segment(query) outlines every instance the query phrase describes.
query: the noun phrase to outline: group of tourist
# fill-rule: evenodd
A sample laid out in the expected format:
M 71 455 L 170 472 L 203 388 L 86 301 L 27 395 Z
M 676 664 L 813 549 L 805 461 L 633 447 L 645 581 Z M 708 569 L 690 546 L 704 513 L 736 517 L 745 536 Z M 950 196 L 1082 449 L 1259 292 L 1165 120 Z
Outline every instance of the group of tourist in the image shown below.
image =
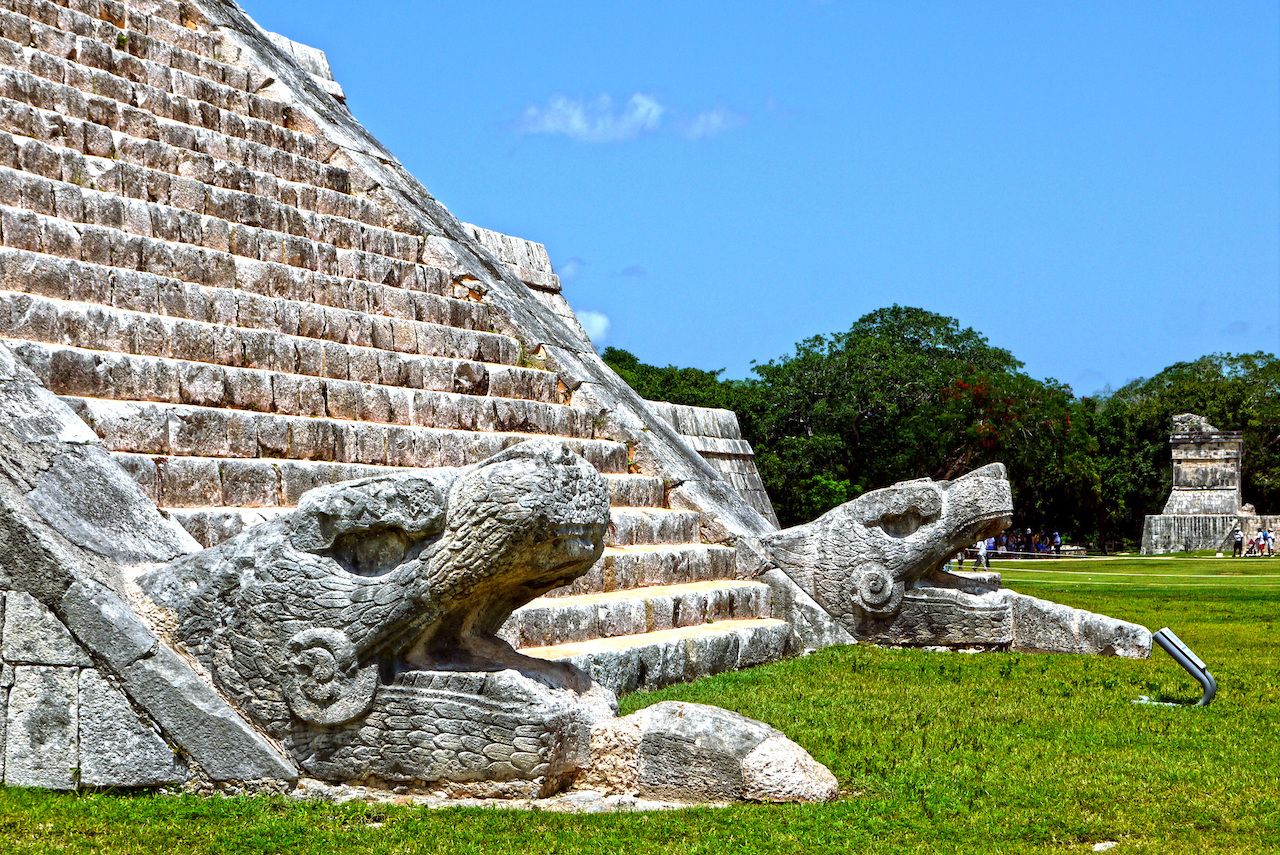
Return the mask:
M 1274 532 L 1268 528 L 1260 527 L 1255 536 L 1247 539 L 1241 527 L 1237 524 L 1232 533 L 1233 557 L 1258 556 L 1274 556 Z
M 1015 529 L 977 542 L 973 546 L 959 552 L 953 560 L 962 571 L 966 558 L 972 558 L 974 568 L 989 568 L 991 555 L 994 554 L 998 557 L 1015 557 L 1019 558 L 1057 556 L 1062 554 L 1062 539 L 1058 530 L 1048 534 L 1027 528 L 1024 533 Z M 949 570 L 952 562 L 948 561 L 947 565 Z
M 1050 533 L 1044 531 L 1034 532 L 1030 527 L 1022 531 L 1014 529 L 995 537 L 995 551 L 999 554 L 1008 553 L 1020 557 L 1040 557 L 1052 555 L 1061 555 L 1062 547 L 1062 539 L 1060 533 L 1055 530 Z

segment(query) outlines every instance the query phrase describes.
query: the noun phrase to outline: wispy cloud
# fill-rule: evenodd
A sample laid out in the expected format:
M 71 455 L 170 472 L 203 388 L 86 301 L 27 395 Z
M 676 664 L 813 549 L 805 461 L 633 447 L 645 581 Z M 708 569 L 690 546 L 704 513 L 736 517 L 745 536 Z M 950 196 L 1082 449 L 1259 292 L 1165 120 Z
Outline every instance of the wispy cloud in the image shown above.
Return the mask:
M 570 283 L 581 273 L 585 263 L 581 258 L 575 256 L 566 260 L 563 264 L 557 265 L 557 273 L 563 283 Z
M 591 310 L 584 310 L 576 313 L 577 317 L 593 344 L 599 345 L 606 339 L 610 326 L 610 319 L 605 313 Z
M 625 105 L 617 110 L 610 95 L 603 94 L 589 100 L 580 100 L 561 95 L 553 96 L 545 106 L 532 105 L 526 108 L 516 127 L 517 131 L 524 134 L 562 135 L 581 142 L 592 143 L 620 142 L 633 139 L 658 128 L 667 109 L 654 96 L 637 92 L 630 96 Z
M 552 97 L 543 105 L 529 105 L 513 125 L 515 132 L 526 135 L 559 135 L 582 143 L 615 143 L 628 141 L 654 133 L 674 133 L 692 141 L 708 139 L 745 124 L 748 116 L 723 106 L 717 106 L 691 114 L 668 107 L 652 94 L 635 92 L 621 106 L 608 94 L 579 99 L 559 94 Z
M 724 107 L 717 107 L 698 113 L 682 123 L 681 133 L 690 140 L 700 140 L 715 136 L 737 127 L 745 123 L 746 117 Z
M 618 276 L 626 278 L 642 278 L 647 276 L 647 269 L 641 265 L 637 264 L 630 264 L 619 271 Z

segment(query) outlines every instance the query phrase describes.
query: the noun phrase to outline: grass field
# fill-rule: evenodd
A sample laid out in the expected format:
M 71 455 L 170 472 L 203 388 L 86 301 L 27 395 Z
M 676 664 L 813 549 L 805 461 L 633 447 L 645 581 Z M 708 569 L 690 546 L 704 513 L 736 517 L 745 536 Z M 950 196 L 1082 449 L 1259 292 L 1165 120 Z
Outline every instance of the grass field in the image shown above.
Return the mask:
M 1142 706 L 1130 702 L 1141 695 L 1190 702 L 1199 697 L 1199 686 L 1159 650 L 1147 661 L 1027 654 L 973 655 L 849 647 L 623 699 L 624 713 L 667 698 L 718 704 L 775 724 L 829 766 L 842 784 L 841 800 L 822 806 L 751 806 L 631 815 L 577 816 L 498 810 L 311 805 L 269 798 L 210 799 L 0 790 L 0 850 L 20 852 L 330 853 L 335 852 L 563 853 L 876 852 L 1088 852 L 1098 842 L 1116 841 L 1110 852 L 1280 852 L 1280 560 L 1132 559 L 993 563 L 1011 588 L 1159 628 L 1168 624 L 1208 663 L 1220 686 L 1218 700 L 1207 709 Z

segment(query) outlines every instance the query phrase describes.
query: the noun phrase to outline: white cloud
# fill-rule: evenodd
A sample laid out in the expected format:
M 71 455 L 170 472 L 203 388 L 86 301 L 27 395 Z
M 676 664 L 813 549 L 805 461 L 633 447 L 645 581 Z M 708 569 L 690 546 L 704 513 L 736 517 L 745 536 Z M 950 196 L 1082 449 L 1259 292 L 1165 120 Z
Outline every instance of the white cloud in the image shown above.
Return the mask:
M 604 341 L 607 336 L 610 325 L 610 319 L 606 314 L 597 311 L 585 310 L 576 313 L 579 321 L 587 333 L 593 344 L 598 345 Z
M 560 95 L 553 96 L 545 106 L 532 105 L 526 108 L 515 128 L 522 134 L 535 134 L 562 135 L 581 142 L 597 143 L 626 141 L 657 129 L 667 109 L 653 96 L 643 93 L 634 93 L 620 110 L 615 110 L 613 100 L 609 95 L 603 94 L 589 100 L 579 100 Z
M 718 135 L 739 126 L 745 122 L 745 117 L 724 107 L 716 107 L 699 113 L 683 123 L 682 132 L 685 137 L 691 140 L 700 140 Z
M 562 281 L 566 283 L 572 282 L 581 272 L 585 264 L 583 260 L 575 256 L 570 258 L 562 264 L 557 266 L 557 273 Z

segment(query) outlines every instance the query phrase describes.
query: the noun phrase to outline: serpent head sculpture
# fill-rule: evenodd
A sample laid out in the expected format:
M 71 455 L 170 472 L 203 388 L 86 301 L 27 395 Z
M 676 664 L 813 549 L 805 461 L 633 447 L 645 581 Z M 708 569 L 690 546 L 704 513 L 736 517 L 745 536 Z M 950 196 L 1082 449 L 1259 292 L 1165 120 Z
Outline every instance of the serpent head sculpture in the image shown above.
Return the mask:
M 472 467 L 376 477 L 313 490 L 303 496 L 297 508 L 219 545 L 142 577 L 144 591 L 177 616 L 177 638 L 207 668 L 220 691 L 263 730 L 278 739 L 310 775 L 337 780 L 543 782 L 550 789 L 584 754 L 590 720 L 609 712 L 613 699 L 572 666 L 523 657 L 495 634 L 514 608 L 581 575 L 600 557 L 609 517 L 608 491 L 603 478 L 587 462 L 554 441 L 528 441 Z

